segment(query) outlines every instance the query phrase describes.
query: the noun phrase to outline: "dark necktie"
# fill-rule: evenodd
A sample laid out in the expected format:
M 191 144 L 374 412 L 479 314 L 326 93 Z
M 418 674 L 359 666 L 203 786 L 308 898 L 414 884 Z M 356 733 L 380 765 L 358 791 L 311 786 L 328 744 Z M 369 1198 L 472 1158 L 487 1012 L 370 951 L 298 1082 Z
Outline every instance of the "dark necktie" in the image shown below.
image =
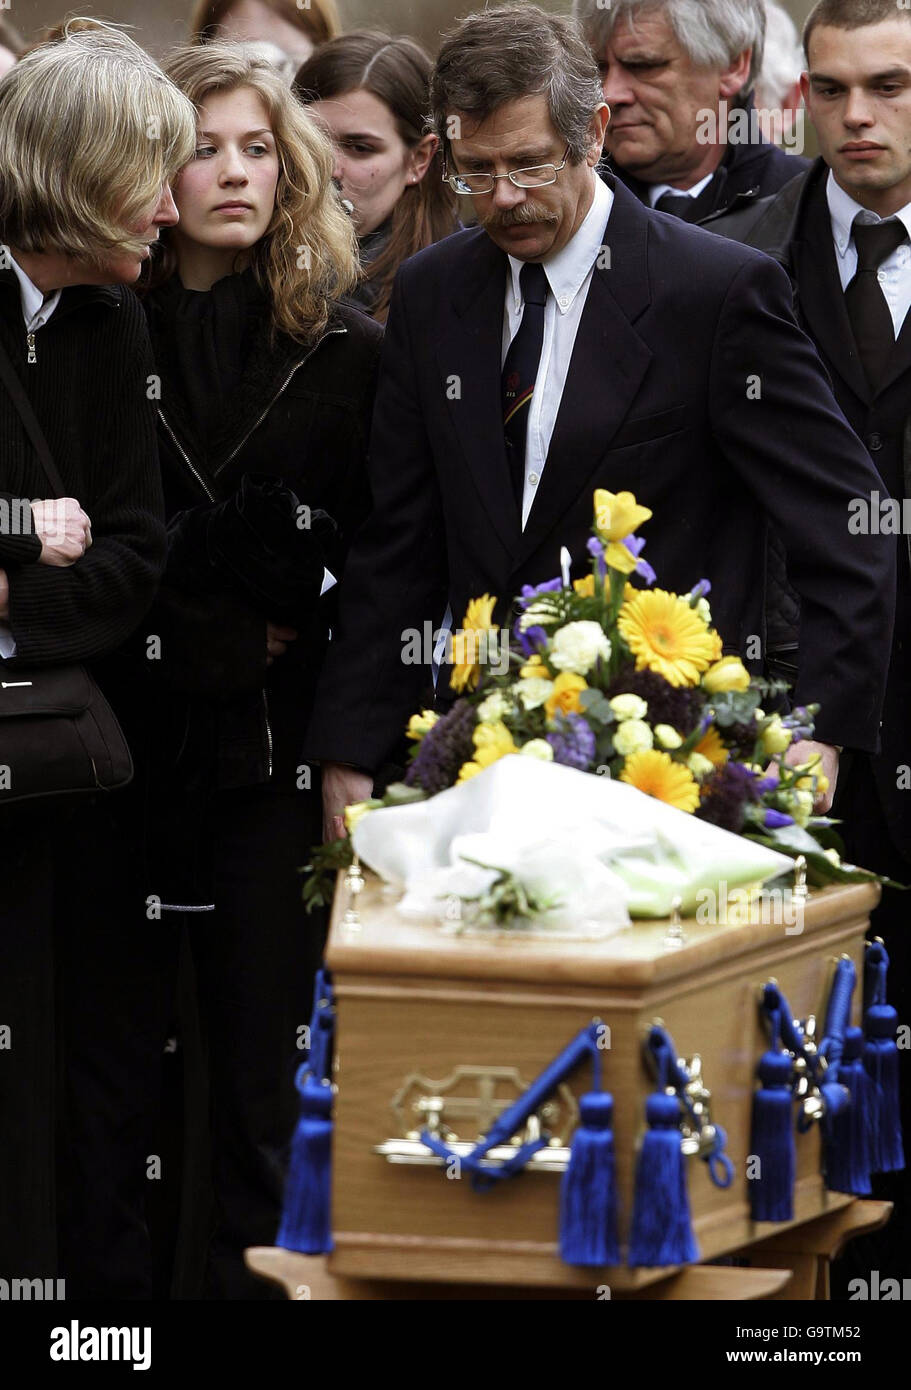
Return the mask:
M 657 210 L 674 215 L 687 222 L 694 223 L 711 212 L 715 193 L 713 178 L 697 196 L 693 197 L 684 193 L 665 193 L 658 200 L 655 206 Z
M 502 372 L 502 393 L 504 432 L 514 494 L 521 514 L 524 488 L 527 427 L 543 343 L 545 307 L 548 291 L 547 277 L 543 265 L 526 262 L 520 273 L 520 286 L 524 303 L 524 312 L 519 328 L 508 349 Z
M 862 366 L 872 391 L 876 391 L 885 373 L 895 342 L 895 335 L 892 317 L 877 275 L 880 266 L 908 235 L 902 222 L 895 218 L 873 224 L 864 224 L 856 220 L 852 226 L 857 255 L 857 271 L 845 291 L 845 302 Z

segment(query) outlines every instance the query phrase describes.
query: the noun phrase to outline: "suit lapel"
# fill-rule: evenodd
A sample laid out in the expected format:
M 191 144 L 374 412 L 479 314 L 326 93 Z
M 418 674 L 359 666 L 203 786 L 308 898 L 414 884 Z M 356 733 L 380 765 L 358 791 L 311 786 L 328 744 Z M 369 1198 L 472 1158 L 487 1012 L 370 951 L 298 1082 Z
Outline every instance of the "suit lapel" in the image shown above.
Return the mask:
M 437 345 L 437 361 L 442 379 L 443 393 L 470 472 L 493 525 L 510 554 L 515 550 L 519 535 L 519 518 L 510 480 L 504 440 L 501 398 L 501 365 L 507 258 L 484 232 L 479 232 L 453 295 L 454 320 Z
M 650 216 L 630 192 L 618 183 L 605 235 L 610 268 L 596 266 L 581 319 L 544 472 L 517 554 L 517 567 L 557 528 L 562 517 L 589 485 L 632 403 L 653 355 L 631 325 L 649 305 L 648 241 Z
M 822 182 L 808 203 L 804 238 L 797 241 L 794 248 L 796 281 L 799 287 L 800 309 L 811 337 L 820 345 L 829 361 L 855 395 L 867 405 L 871 400 L 871 393 L 859 359 L 838 272 L 830 218 Z

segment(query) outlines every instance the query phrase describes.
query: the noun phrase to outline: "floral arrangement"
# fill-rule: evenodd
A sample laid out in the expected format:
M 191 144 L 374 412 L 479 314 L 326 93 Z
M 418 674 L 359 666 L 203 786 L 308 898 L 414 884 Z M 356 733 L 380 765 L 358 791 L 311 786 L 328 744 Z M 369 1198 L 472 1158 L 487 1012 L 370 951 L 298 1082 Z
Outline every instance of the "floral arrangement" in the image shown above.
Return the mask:
M 488 594 L 471 602 L 461 629 L 453 636 L 451 685 L 460 697 L 444 715 L 427 709 L 411 717 L 406 734 L 414 746 L 405 782 L 389 788 L 386 797 L 347 808 L 348 829 L 373 808 L 430 796 L 465 782 L 504 756 L 532 757 L 615 778 L 678 809 L 793 856 L 805 856 L 810 883 L 869 880 L 876 876 L 841 862 L 841 846 L 830 818 L 813 815 L 814 802 L 828 784 L 817 762 L 790 767 L 785 758 L 792 744 L 812 738 L 817 706 L 799 707 L 784 713 L 766 711 L 765 704 L 781 702 L 787 685 L 752 677 L 738 656 L 723 653 L 721 638 L 712 626 L 708 580 L 681 596 L 655 587 L 656 575 L 643 555 L 645 541 L 635 533 L 653 514 L 628 492 L 595 491 L 590 574 L 571 583 L 566 555 L 563 576 L 523 590 L 511 634 L 500 633 L 492 618 L 496 600 Z M 351 859 L 348 841 L 315 852 L 310 870 L 337 868 Z M 477 658 L 499 640 L 509 640 L 508 671 L 493 675 Z M 317 880 L 305 888 L 305 897 L 318 902 L 326 897 Z

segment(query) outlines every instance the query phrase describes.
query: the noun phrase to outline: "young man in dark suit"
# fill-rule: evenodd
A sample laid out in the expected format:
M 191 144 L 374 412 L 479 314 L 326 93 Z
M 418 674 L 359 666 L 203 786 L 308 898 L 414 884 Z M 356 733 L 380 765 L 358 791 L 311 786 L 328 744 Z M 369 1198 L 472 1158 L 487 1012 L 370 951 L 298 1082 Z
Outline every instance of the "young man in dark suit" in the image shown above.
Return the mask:
M 882 486 L 868 456 L 838 410 L 812 345 L 793 322 L 788 280 L 768 258 L 646 208 L 619 183 L 613 188 L 596 177 L 607 113 L 593 59 L 573 24 L 531 5 L 473 13 L 443 43 L 431 84 L 432 106 L 451 178 L 473 197 L 480 224 L 417 255 L 399 272 L 388 321 L 371 443 L 372 518 L 356 539 L 342 586 L 340 615 L 305 747 L 309 758 L 322 760 L 327 834 L 342 834 L 341 808 L 369 793 L 371 777 L 393 750 L 427 680 L 427 669 L 407 662 L 407 633 L 440 623 L 448 604 L 457 626 L 471 597 L 494 594 L 501 623 L 516 592 L 559 574 L 561 546 L 569 549 L 575 574 L 587 573 L 593 489 L 632 490 L 656 515 L 645 531 L 649 557 L 665 587 L 686 591 L 704 576 L 712 582 L 713 617 L 727 645 L 747 655 L 762 645 L 766 532 L 773 526 L 794 549 L 793 578 L 802 595 L 804 664 L 796 698 L 823 704 L 814 745 L 834 788 L 839 744 L 875 751 L 891 628 L 895 549 L 881 537 L 848 535 L 848 504 L 855 494 Z
M 822 0 L 810 14 L 804 36 L 808 72 L 802 78 L 804 97 L 818 137 L 821 159 L 774 198 L 752 201 L 707 226 L 763 250 L 780 262 L 791 278 L 799 320 L 815 342 L 831 378 L 836 399 L 866 447 L 885 485 L 875 497 L 858 485 L 853 527 L 886 532 L 896 552 L 898 581 L 894 637 L 883 711 L 880 752 L 858 751 L 845 766 L 835 804 L 851 858 L 904 884 L 911 883 L 911 576 L 906 499 L 911 497 L 911 98 L 911 12 L 896 7 L 892 0 Z M 887 887 L 871 921 L 874 933 L 883 937 L 892 958 L 889 993 L 902 1021 L 908 1020 L 911 1006 L 911 952 L 907 895 Z M 893 1256 L 911 1228 L 911 1202 L 900 1178 L 889 1178 L 881 1194 L 903 1199 L 892 1233 Z M 904 1077 L 904 1133 L 911 1136 L 911 1077 Z
M 783 112 L 766 112 L 765 117 L 790 152 L 786 153 L 763 136 L 760 114 L 754 107 L 753 90 L 762 62 L 766 25 L 765 0 L 611 0 L 574 0 L 574 14 L 588 41 L 602 77 L 604 99 L 612 110 L 605 151 L 617 176 L 642 202 L 694 223 L 729 206 L 737 196 L 751 190 L 762 196 L 775 192 L 808 165 L 794 150 L 802 146 L 802 122 L 792 126 Z

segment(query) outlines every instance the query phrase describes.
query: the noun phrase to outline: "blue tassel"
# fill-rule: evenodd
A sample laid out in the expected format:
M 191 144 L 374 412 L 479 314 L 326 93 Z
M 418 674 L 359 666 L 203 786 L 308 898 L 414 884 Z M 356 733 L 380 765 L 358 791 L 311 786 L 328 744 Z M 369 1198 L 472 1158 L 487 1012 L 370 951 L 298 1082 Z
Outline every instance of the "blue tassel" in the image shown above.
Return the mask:
M 644 1137 L 637 1164 L 628 1264 L 632 1267 L 643 1266 L 660 1267 L 698 1262 L 699 1252 L 692 1229 L 684 1157 L 681 1147 L 680 1120 L 680 1104 L 676 1095 L 654 1092 L 646 1103 L 646 1117 L 649 1127 Z
M 865 1026 L 866 1038 L 863 1055 L 864 1067 L 873 1084 L 873 1102 L 874 1122 L 872 1128 L 871 1165 L 873 1173 L 900 1171 L 905 1167 L 902 1140 L 899 1101 L 899 1059 L 895 1040 L 898 1020 L 894 1007 L 884 1003 L 875 1003 L 868 1007 L 865 1014 Z
M 580 1098 L 580 1122 L 573 1137 L 569 1165 L 562 1179 L 560 1230 L 561 1257 L 565 1263 L 584 1266 L 617 1265 L 620 1259 L 618 1246 L 612 1097 L 606 1092 L 593 1091 Z
M 796 1161 L 794 1132 L 792 1121 L 792 1060 L 788 1052 L 769 1050 L 760 1059 L 758 1070 L 761 1085 L 753 1097 L 750 1153 L 759 1160 L 759 1173 L 749 1181 L 751 1213 L 753 1221 L 785 1221 L 793 1219 L 793 1193 Z
M 290 1165 L 285 1191 L 282 1221 L 276 1240 L 277 1246 L 306 1254 L 322 1254 L 334 1249 L 331 1234 L 331 1188 L 332 1090 L 328 1080 L 318 1080 L 311 1073 L 307 1062 L 298 1069 L 295 1084 L 301 1096 L 300 1115 L 292 1141 Z
M 826 1157 L 826 1185 L 831 1190 L 857 1195 L 870 1195 L 871 1121 L 874 1117 L 872 1083 L 862 1063 L 863 1035 L 861 1028 L 849 1027 L 845 1033 L 843 1053 L 837 1070 L 838 1082 L 847 1089 L 851 1101 L 845 1109 L 831 1116 L 827 1115 L 825 1125 Z

